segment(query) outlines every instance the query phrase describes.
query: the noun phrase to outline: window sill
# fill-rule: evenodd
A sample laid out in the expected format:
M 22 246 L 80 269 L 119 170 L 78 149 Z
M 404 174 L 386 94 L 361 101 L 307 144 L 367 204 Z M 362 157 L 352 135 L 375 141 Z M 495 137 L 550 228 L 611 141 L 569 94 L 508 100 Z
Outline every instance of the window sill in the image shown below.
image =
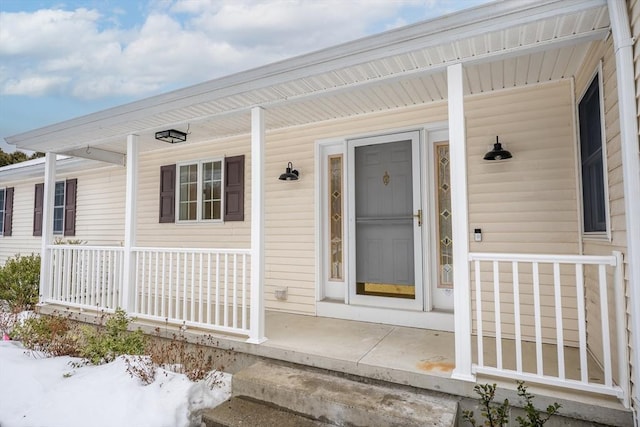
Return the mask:
M 611 237 L 609 233 L 607 232 L 594 232 L 590 233 L 583 233 L 582 236 L 582 240 L 585 241 L 608 242 L 611 242 Z

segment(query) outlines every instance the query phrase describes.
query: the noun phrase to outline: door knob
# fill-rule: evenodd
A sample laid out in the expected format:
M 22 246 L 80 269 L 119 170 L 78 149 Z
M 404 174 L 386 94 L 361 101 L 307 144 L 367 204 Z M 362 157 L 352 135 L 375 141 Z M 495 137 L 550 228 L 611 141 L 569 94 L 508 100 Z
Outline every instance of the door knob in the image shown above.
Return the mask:
M 418 226 L 421 227 L 422 225 L 422 209 L 418 209 L 417 214 L 412 215 L 417 218 L 418 218 Z

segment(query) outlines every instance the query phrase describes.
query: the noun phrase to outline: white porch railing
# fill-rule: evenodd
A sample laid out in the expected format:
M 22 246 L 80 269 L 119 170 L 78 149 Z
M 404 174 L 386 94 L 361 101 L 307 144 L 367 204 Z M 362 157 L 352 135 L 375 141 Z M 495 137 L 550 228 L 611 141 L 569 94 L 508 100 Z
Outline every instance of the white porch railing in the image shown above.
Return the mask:
M 52 245 L 47 248 L 51 253 L 51 261 L 49 267 L 49 278 L 48 295 L 44 296 L 46 302 L 54 303 L 73 307 L 98 309 L 110 311 L 120 306 L 121 302 L 123 279 L 123 248 L 118 247 L 71 245 Z
M 628 407 L 629 403 L 628 391 L 629 383 L 625 313 L 624 286 L 622 272 L 622 255 L 616 252 L 611 256 L 588 256 L 486 253 L 469 253 L 473 269 L 472 292 L 477 347 L 472 372 L 491 375 L 616 396 Z M 580 366 L 567 366 L 568 352 L 574 352 Z
M 249 304 L 250 298 L 250 249 L 196 249 L 150 248 L 137 247 L 132 249 L 135 254 L 135 283 L 133 316 L 177 324 L 245 335 L 249 335 L 250 321 Z

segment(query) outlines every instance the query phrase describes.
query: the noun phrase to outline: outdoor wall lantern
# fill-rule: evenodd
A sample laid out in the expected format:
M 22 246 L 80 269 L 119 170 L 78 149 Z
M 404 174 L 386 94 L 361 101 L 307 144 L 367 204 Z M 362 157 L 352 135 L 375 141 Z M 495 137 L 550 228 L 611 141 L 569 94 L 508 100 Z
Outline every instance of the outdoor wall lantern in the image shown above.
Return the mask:
M 178 130 L 172 129 L 161 131 L 155 133 L 155 139 L 173 144 L 181 142 L 185 142 L 187 138 L 187 133 Z
M 492 150 L 488 152 L 484 155 L 484 160 L 494 161 L 495 160 L 503 160 L 512 158 L 512 154 L 508 151 L 503 149 L 501 143 L 499 143 L 498 136 L 496 136 L 496 142 Z
M 292 163 L 288 162 L 285 172 L 279 176 L 279 180 L 288 181 L 298 180 L 299 178 L 299 173 L 297 170 L 293 169 Z

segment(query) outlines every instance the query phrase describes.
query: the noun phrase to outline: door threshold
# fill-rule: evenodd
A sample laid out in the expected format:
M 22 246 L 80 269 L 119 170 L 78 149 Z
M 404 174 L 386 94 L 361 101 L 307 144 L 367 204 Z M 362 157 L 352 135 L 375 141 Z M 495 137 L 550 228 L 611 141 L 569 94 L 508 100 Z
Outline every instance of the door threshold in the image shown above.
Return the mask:
M 447 312 L 434 310 L 429 312 L 366 306 L 345 304 L 341 301 L 331 300 L 327 299 L 316 303 L 316 312 L 317 316 L 392 325 L 444 331 L 450 332 L 454 332 L 454 316 L 452 312 Z

